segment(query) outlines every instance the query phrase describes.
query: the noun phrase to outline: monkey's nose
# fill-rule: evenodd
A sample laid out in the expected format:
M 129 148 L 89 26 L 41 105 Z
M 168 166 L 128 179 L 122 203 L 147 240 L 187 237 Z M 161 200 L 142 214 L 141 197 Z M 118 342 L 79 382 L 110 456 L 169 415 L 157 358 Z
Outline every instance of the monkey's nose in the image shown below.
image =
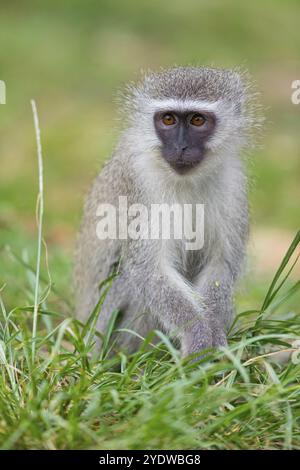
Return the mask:
M 184 143 L 178 143 L 175 147 L 178 152 L 183 152 L 187 149 L 188 145 Z
M 177 149 L 178 154 L 179 158 L 183 158 L 182 157 L 185 151 L 188 147 L 187 145 L 180 145 L 182 146 L 178 146 Z

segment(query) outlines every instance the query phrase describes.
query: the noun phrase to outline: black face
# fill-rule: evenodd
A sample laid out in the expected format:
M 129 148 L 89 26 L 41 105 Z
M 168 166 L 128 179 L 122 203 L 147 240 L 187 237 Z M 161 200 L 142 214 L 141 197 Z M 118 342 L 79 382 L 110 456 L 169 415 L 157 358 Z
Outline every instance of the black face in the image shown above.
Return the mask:
M 157 112 L 154 116 L 154 123 L 156 132 L 162 144 L 162 155 L 174 170 L 181 174 L 185 173 L 192 169 L 200 163 L 205 156 L 206 150 L 205 144 L 214 132 L 216 124 L 216 119 L 214 113 L 204 112 L 175 112 L 171 111 L 167 112 Z

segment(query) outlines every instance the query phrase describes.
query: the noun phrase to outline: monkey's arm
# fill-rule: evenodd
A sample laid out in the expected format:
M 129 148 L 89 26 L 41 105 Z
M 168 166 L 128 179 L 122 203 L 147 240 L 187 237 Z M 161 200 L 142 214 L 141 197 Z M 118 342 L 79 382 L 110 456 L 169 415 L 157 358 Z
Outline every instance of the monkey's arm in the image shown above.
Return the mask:
M 235 224 L 235 231 L 224 237 L 226 244 L 220 244 L 220 249 L 213 255 L 202 269 L 194 282 L 195 286 L 201 297 L 201 309 L 204 313 L 205 317 L 208 318 L 212 333 L 212 340 L 213 346 L 222 346 L 227 345 L 226 332 L 229 328 L 233 318 L 234 309 L 233 306 L 233 292 L 235 284 L 238 279 L 244 263 L 245 253 L 245 247 L 248 234 L 248 223 L 246 217 L 242 226 Z
M 218 260 L 218 262 L 213 262 L 205 267 L 196 281 L 196 287 L 201 297 L 200 307 L 205 317 L 208 319 L 212 334 L 212 342 L 213 346 L 224 346 L 227 344 L 226 333 L 231 323 L 233 315 L 233 291 L 236 275 L 226 261 L 222 260 Z
M 144 304 L 148 306 L 152 315 L 157 319 L 159 323 L 166 332 L 172 336 L 179 338 L 184 355 L 190 352 L 198 351 L 212 346 L 212 336 L 209 321 L 199 307 L 200 298 L 197 292 L 175 269 L 161 270 L 154 264 L 149 263 L 147 267 L 147 272 L 140 273 L 136 272 L 135 279 L 135 288 L 143 298 Z M 185 346 L 187 338 L 193 338 L 193 346 L 192 351 Z

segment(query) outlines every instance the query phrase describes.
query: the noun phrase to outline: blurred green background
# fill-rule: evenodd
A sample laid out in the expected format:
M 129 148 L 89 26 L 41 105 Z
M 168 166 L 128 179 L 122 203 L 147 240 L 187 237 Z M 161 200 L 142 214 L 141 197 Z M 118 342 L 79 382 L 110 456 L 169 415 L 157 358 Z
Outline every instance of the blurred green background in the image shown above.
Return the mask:
M 55 284 L 68 296 L 70 292 L 70 274 L 75 236 L 78 227 L 84 194 L 91 180 L 110 153 L 117 138 L 116 105 L 114 98 L 117 92 L 127 81 L 138 78 L 141 69 L 188 64 L 213 65 L 221 67 L 243 66 L 249 69 L 256 82 L 266 114 L 266 125 L 259 148 L 253 153 L 249 164 L 252 181 L 251 195 L 253 236 L 250 245 L 250 264 L 240 299 L 241 307 L 261 301 L 261 295 L 299 226 L 300 174 L 300 141 L 299 137 L 300 107 L 291 103 L 291 82 L 300 78 L 300 35 L 299 30 L 300 4 L 299 0 L 271 1 L 174 0 L 170 2 L 133 0 L 63 1 L 51 0 L 21 2 L 0 0 L 0 79 L 7 83 L 7 105 L 0 105 L 0 284 L 7 284 L 3 295 L 13 304 L 22 298 L 25 290 L 22 265 L 12 259 L 4 248 L 8 245 L 24 260 L 34 264 L 36 231 L 35 208 L 38 186 L 35 138 L 30 103 L 31 98 L 36 98 L 41 122 L 45 179 L 45 237 L 49 251 L 50 267 Z

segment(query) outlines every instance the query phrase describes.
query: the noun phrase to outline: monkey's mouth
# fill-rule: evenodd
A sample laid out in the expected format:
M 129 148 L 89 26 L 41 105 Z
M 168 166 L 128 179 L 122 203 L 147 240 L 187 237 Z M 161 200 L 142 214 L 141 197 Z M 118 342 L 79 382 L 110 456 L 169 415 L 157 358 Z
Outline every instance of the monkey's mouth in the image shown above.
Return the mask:
M 198 164 L 200 162 L 189 162 L 181 160 L 180 160 L 173 162 L 169 162 L 170 166 L 179 174 L 184 174 L 188 173 L 194 169 Z

